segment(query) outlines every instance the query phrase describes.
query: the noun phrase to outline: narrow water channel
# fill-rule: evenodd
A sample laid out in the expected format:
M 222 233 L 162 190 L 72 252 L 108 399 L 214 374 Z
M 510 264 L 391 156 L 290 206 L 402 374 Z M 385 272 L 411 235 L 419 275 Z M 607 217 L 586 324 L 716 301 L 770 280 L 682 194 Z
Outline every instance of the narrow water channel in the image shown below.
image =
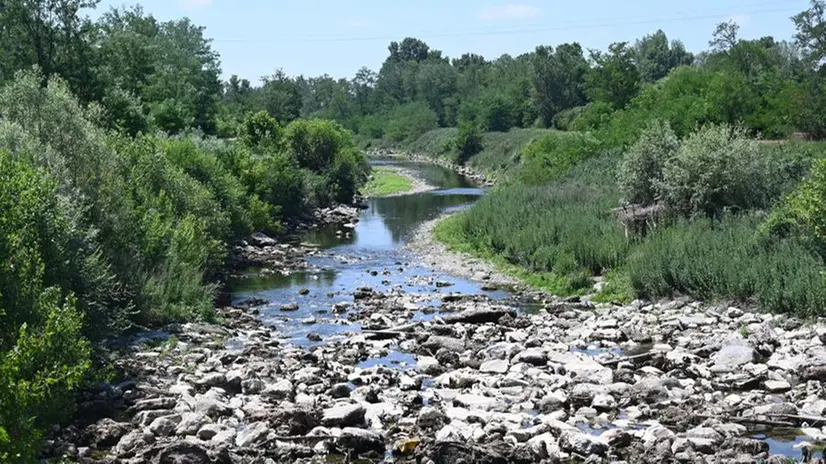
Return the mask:
M 348 332 L 360 330 L 360 325 L 348 323 L 345 314 L 333 314 L 331 308 L 337 303 L 347 304 L 353 301 L 353 292 L 359 287 L 370 287 L 381 292 L 402 285 L 407 294 L 434 294 L 433 307 L 439 305 L 438 293 L 442 291 L 434 286 L 434 282 L 448 282 L 453 285 L 444 288 L 444 292 L 457 292 L 465 294 L 485 294 L 494 299 L 502 299 L 510 295 L 504 290 L 484 291 L 478 283 L 448 275 L 420 265 L 404 246 L 414 230 L 422 223 L 445 213 L 469 207 L 485 192 L 460 175 L 441 166 L 401 161 L 374 161 L 374 164 L 393 164 L 414 172 L 436 190 L 416 194 L 370 199 L 368 208 L 363 211 L 355 229 L 345 234 L 339 226 L 309 232 L 300 238 L 302 243 L 318 246 L 319 253 L 308 258 L 309 269 L 286 276 L 279 275 L 247 277 L 231 282 L 233 303 L 254 297 L 270 301 L 269 305 L 261 310 L 263 321 L 276 327 L 297 346 L 309 346 L 334 340 Z M 297 302 L 299 311 L 287 313 L 279 311 L 280 306 Z M 429 314 L 420 314 L 419 318 L 427 318 Z

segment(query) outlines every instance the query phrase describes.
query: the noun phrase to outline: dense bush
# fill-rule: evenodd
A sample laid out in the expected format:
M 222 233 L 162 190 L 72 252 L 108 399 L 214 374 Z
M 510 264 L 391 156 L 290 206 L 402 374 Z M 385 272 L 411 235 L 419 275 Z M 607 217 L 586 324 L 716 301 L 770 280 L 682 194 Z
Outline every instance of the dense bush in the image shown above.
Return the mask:
M 277 120 L 271 116 L 265 111 L 259 111 L 244 118 L 239 127 L 239 138 L 242 143 L 252 147 L 260 147 L 266 150 L 279 150 L 282 139 L 283 132 Z
M 766 223 L 762 225 L 762 231 L 781 238 L 795 237 L 819 252 L 820 255 L 826 257 L 826 160 L 821 159 L 815 163 L 810 176 L 798 185 L 771 214 Z
M 635 291 L 642 297 L 653 298 L 672 295 L 675 291 L 705 299 L 724 299 L 751 302 L 767 310 L 795 313 L 802 316 L 816 315 L 826 304 L 826 281 L 823 277 L 824 263 L 805 247 L 790 241 L 766 243 L 756 239 L 755 232 L 760 218 L 741 217 L 722 220 L 701 219 L 658 230 L 630 254 L 626 268 Z
M 459 131 L 452 142 L 453 148 L 456 152 L 456 157 L 455 162 L 462 164 L 466 163 L 470 158 L 478 153 L 483 149 L 481 132 L 475 125 L 467 123 L 460 126 Z
M 526 184 L 536 185 L 548 182 L 557 178 L 566 173 L 568 169 L 584 159 L 594 156 L 600 152 L 601 145 L 597 139 L 587 134 L 571 133 L 556 133 L 552 132 L 526 144 L 521 151 L 521 164 L 519 172 L 519 179 Z
M 621 198 L 624 203 L 645 205 L 653 203 L 658 198 L 658 190 L 661 186 L 663 175 L 663 165 L 673 157 L 680 145 L 676 136 L 666 122 L 656 120 L 651 122 L 641 135 L 637 142 L 626 152 L 618 169 L 618 176 Z
M 774 196 L 777 187 L 772 175 L 773 167 L 767 158 L 760 153 L 757 141 L 748 138 L 742 129 L 725 125 L 704 127 L 684 140 L 672 158 L 663 165 L 663 177 L 661 191 L 663 199 L 669 209 L 685 216 L 718 215 L 728 209 L 748 209 L 766 206 Z
M 419 102 L 402 105 L 397 107 L 386 116 L 385 120 L 386 122 L 384 132 L 385 137 L 395 142 L 409 141 L 423 134 L 428 131 L 438 127 L 438 115 L 425 103 Z

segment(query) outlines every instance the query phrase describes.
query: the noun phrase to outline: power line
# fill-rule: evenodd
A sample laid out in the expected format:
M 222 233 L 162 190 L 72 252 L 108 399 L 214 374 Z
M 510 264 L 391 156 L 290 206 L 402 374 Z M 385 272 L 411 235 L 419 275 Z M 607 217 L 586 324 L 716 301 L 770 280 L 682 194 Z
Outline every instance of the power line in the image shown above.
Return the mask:
M 670 23 L 718 18 L 726 12 L 721 11 L 714 13 L 693 14 L 689 12 L 671 14 L 666 16 L 618 20 L 601 20 L 569 23 L 556 26 L 550 26 L 527 28 L 502 28 L 498 29 L 457 31 L 438 33 L 419 33 L 414 35 L 422 39 L 433 38 L 475 36 L 508 35 L 569 30 L 604 28 L 631 25 L 638 25 L 658 23 Z M 277 38 L 261 39 L 213 39 L 214 42 L 233 43 L 324 42 L 386 41 L 399 39 L 399 35 L 366 36 L 320 35 L 299 37 L 293 36 L 282 36 Z M 797 8 L 792 12 L 789 0 L 783 1 L 765 2 L 762 6 L 781 5 L 790 5 L 782 8 L 770 8 L 739 11 L 738 14 L 747 15 L 755 15 L 784 12 L 790 13 L 797 12 Z M 729 6 L 725 11 L 730 12 L 733 7 Z M 761 6 L 761 4 L 752 4 L 749 6 Z

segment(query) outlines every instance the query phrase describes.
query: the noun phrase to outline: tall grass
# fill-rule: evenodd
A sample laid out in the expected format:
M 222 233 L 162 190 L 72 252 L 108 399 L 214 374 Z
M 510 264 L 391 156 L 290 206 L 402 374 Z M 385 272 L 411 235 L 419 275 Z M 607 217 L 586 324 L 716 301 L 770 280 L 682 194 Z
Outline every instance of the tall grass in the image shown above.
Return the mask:
M 630 253 L 626 267 L 632 287 L 639 296 L 651 298 L 670 295 L 677 292 L 711 300 L 734 300 L 753 303 L 766 310 L 795 313 L 804 316 L 812 316 L 822 312 L 826 305 L 826 279 L 823 275 L 824 261 L 807 248 L 791 240 L 769 242 L 759 239 L 755 231 L 763 219 L 758 216 L 738 216 L 720 220 L 704 219 L 683 222 L 656 231 Z

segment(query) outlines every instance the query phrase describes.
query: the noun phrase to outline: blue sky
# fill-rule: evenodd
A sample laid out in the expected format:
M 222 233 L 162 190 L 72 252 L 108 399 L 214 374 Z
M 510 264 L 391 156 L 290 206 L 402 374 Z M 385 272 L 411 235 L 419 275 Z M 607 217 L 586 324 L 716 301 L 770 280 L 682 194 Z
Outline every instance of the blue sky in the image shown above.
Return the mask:
M 206 27 L 206 35 L 214 40 L 213 47 L 220 53 L 224 78 L 236 73 L 255 82 L 279 68 L 292 75 L 351 77 L 362 65 L 377 70 L 386 57 L 388 42 L 410 36 L 420 38 L 452 58 L 471 51 L 492 59 L 506 53 L 517 55 L 532 50 L 537 44 L 553 45 L 577 40 L 586 48 L 604 49 L 614 41 L 631 41 L 661 27 L 671 39 L 681 39 L 690 51 L 704 51 L 716 23 L 729 19 L 737 21 L 741 27 L 741 37 L 750 38 L 771 35 L 779 39 L 790 39 L 795 31 L 789 16 L 808 8 L 808 0 L 696 0 L 688 2 L 669 0 L 515 0 L 500 2 L 460 0 L 422 0 L 401 2 L 389 0 L 141 0 L 144 10 L 163 20 L 188 16 L 195 23 Z M 102 0 L 99 10 L 113 6 L 132 5 L 134 1 Z

